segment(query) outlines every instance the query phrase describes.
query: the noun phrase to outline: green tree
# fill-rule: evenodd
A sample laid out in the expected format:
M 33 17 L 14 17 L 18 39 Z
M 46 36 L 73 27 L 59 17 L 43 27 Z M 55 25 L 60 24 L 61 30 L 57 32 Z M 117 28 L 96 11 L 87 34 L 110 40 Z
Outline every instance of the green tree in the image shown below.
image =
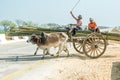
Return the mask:
M 26 26 L 27 23 L 25 21 L 18 19 L 15 21 L 18 27 L 22 27 Z
M 31 22 L 33 21 L 29 21 L 27 22 L 26 23 L 26 27 L 38 27 L 38 24 Z
M 48 23 L 46 24 L 41 24 L 40 27 L 42 28 L 46 28 L 53 29 L 59 27 L 61 25 L 54 23 Z
M 9 31 L 13 31 L 16 27 L 16 24 L 12 23 L 11 23 Z
M 27 22 L 22 20 L 18 20 L 20 19 L 16 20 L 16 25 L 17 23 L 18 27 L 38 27 L 38 24 L 34 23 L 31 21 L 27 21 Z
M 5 35 L 6 33 L 6 32 L 11 30 L 12 29 L 16 27 L 16 23 L 15 25 L 12 21 L 6 20 L 4 20 L 0 22 L 0 25 L 4 27 Z

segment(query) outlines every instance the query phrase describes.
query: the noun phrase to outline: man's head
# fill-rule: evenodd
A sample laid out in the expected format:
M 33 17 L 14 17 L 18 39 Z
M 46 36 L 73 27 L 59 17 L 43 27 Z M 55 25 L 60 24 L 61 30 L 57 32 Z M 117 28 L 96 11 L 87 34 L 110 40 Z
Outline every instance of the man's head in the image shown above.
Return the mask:
M 82 15 L 80 15 L 79 14 L 78 19 L 82 19 Z
M 93 18 L 89 18 L 89 21 L 92 22 L 94 21 Z

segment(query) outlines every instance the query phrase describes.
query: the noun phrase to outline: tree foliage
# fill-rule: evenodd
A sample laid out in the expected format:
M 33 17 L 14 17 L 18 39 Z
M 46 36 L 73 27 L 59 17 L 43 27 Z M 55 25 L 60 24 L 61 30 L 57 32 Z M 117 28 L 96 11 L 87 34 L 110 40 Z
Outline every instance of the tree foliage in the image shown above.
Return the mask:
M 26 27 L 38 27 L 38 24 L 33 23 L 32 21 L 28 21 L 27 23 L 26 21 Z
M 22 25 L 22 27 L 26 25 L 26 22 L 22 20 L 18 19 L 15 21 L 18 27 L 21 27 Z
M 47 28 L 47 29 L 51 28 L 55 28 L 61 26 L 59 24 L 53 23 L 48 23 L 46 24 L 41 24 L 40 27 L 43 28 Z
M 4 27 L 5 34 L 7 31 L 9 31 L 14 28 L 16 27 L 16 23 L 15 25 L 12 21 L 6 20 L 4 20 L 0 22 L 0 25 Z
M 16 23 L 18 27 L 38 27 L 38 24 L 34 23 L 31 21 L 27 21 L 19 20 L 20 19 L 16 20 Z

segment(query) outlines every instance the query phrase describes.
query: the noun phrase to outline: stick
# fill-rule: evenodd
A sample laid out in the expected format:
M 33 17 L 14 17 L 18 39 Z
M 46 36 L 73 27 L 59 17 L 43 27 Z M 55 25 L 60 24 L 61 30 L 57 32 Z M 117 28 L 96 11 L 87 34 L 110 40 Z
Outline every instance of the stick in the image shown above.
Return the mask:
M 77 6 L 80 1 L 81 0 L 78 0 L 78 1 L 74 6 L 71 11 L 73 11 L 76 6 Z

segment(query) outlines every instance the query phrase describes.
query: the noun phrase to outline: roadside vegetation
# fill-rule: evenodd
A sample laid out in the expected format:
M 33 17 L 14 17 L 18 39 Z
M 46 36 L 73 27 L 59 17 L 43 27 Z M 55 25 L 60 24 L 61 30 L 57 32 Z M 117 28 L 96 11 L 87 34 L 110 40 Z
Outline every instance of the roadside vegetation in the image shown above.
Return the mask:
M 7 20 L 4 20 L 0 22 L 0 27 L 4 28 L 2 29 L 4 30 L 0 30 L 0 34 L 3 34 L 4 33 L 8 36 L 26 36 L 30 35 L 34 33 L 36 34 L 40 34 L 42 32 L 48 32 L 46 33 L 53 32 L 66 32 L 65 27 L 64 25 L 61 25 L 53 23 L 43 24 L 39 25 L 31 21 L 16 20 L 15 23 L 11 21 Z M 105 39 L 111 40 L 115 40 L 120 41 L 120 28 L 118 27 L 119 28 L 115 28 L 112 30 L 112 34 L 111 32 L 102 32 L 102 34 L 107 38 Z M 87 27 L 86 25 L 83 31 L 77 31 L 77 35 L 75 36 L 85 36 L 90 33 L 86 28 Z M 100 26 L 101 29 L 107 28 L 105 27 Z

